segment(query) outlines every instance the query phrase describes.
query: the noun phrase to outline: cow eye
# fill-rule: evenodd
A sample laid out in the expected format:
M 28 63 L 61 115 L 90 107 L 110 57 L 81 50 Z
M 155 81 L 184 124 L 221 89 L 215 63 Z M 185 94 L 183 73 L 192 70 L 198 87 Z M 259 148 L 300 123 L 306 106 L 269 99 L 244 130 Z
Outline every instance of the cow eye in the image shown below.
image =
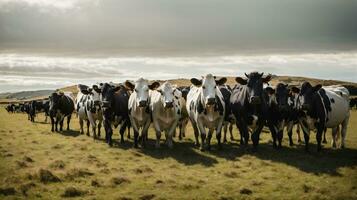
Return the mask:
M 201 87 L 204 89 L 206 89 L 206 87 L 204 86 Z
M 135 92 L 138 92 L 137 88 L 136 90 L 135 88 Z

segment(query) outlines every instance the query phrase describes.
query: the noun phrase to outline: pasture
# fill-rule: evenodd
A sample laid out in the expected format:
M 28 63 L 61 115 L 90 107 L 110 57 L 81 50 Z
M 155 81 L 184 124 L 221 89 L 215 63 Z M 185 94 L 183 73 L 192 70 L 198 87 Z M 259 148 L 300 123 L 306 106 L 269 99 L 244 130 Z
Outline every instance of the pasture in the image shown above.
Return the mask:
M 150 127 L 148 146 L 144 149 L 132 149 L 133 139 L 126 139 L 125 144 L 120 144 L 117 128 L 114 135 L 115 144 L 111 149 L 104 141 L 105 132 L 102 128 L 101 139 L 94 141 L 92 137 L 84 135 L 79 135 L 79 124 L 77 118 L 73 114 L 70 131 L 55 133 L 50 132 L 50 124 L 44 123 L 44 116 L 39 113 L 35 123 L 28 122 L 26 114 L 8 114 L 2 106 L 0 112 L 0 199 L 61 199 L 69 197 L 84 199 L 140 199 L 144 200 L 157 199 L 339 199 L 357 199 L 357 110 L 352 111 L 347 136 L 346 149 L 330 149 L 331 131 L 327 133 L 328 144 L 324 144 L 323 152 L 317 153 L 315 134 L 311 132 L 311 154 L 305 154 L 303 144 L 298 144 L 296 132 L 293 134 L 295 146 L 288 147 L 288 138 L 286 132 L 284 136 L 283 149 L 277 150 L 272 148 L 270 132 L 262 132 L 258 153 L 251 152 L 251 140 L 248 148 L 241 148 L 238 139 L 231 142 L 228 136 L 228 143 L 223 145 L 223 150 L 217 150 L 215 137 L 212 138 L 213 145 L 211 152 L 201 152 L 193 145 L 193 132 L 189 124 L 186 136 L 181 142 L 175 137 L 174 149 L 169 149 L 163 144 L 160 149 L 155 149 L 154 144 L 155 133 Z M 233 129 L 235 139 L 239 138 L 238 131 Z

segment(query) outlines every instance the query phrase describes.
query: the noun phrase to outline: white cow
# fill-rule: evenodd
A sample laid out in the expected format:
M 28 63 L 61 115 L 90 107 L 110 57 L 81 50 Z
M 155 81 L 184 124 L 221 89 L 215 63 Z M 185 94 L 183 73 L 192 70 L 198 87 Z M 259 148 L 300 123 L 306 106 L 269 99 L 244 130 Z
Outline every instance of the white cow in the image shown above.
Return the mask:
M 149 89 L 153 90 L 160 86 L 160 82 L 153 82 L 150 86 L 148 80 L 141 78 L 134 82 L 134 84 L 129 81 L 126 81 L 125 84 L 126 87 L 133 91 L 133 92 L 130 96 L 128 104 L 129 114 L 131 124 L 134 130 L 134 147 L 137 148 L 138 146 L 139 132 L 141 128 L 141 136 L 142 146 L 145 147 L 145 142 L 147 138 L 148 131 L 151 121 L 151 115 L 149 105 L 150 105 L 149 98 Z
M 157 90 L 150 91 L 150 109 L 152 113 L 152 117 L 153 123 L 156 133 L 156 148 L 160 148 L 161 131 L 165 131 L 166 142 L 169 148 L 172 148 L 173 144 L 172 140 L 173 134 L 175 130 L 180 117 L 180 108 L 178 104 L 178 99 L 175 99 L 173 86 L 168 82 L 163 83 Z
M 216 137 L 218 141 L 219 149 L 221 146 L 221 131 L 225 113 L 225 104 L 220 90 L 218 89 L 217 84 L 219 85 L 224 84 L 227 80 L 226 78 L 222 78 L 219 80 L 215 80 L 215 78 L 212 74 L 208 74 L 200 80 L 193 78 L 191 80 L 192 85 L 190 90 L 187 96 L 187 100 L 186 107 L 193 127 L 196 141 L 196 145 L 199 146 L 199 142 L 198 137 L 200 132 L 202 143 L 200 149 L 204 151 L 205 143 L 207 143 L 207 149 L 210 150 L 210 142 L 213 132 L 216 131 Z M 209 128 L 208 134 L 207 141 L 206 138 L 206 128 Z
M 78 88 L 78 92 L 76 100 L 76 110 L 78 115 L 80 126 L 80 131 L 82 135 L 84 133 L 83 126 L 84 120 L 87 121 L 87 134 L 89 137 L 89 125 L 92 125 L 93 137 L 95 140 L 97 136 L 96 133 L 96 129 L 98 126 L 98 135 L 100 138 L 100 131 L 103 119 L 103 115 L 101 107 L 100 94 L 100 89 L 95 85 L 94 84 L 93 88 L 89 88 L 88 86 L 79 84 L 77 87 Z M 97 123 L 98 120 L 98 125 Z
M 340 147 L 343 148 L 345 147 L 345 141 L 347 130 L 347 128 L 350 116 L 349 103 L 349 97 L 350 95 L 348 89 L 342 86 L 338 85 L 333 85 L 331 86 L 324 86 L 323 89 L 325 89 L 327 95 L 330 99 L 332 112 L 329 113 L 328 118 L 329 119 L 326 124 L 327 129 L 328 128 L 332 128 L 332 144 L 331 142 L 332 147 L 336 148 L 337 147 L 337 143 L 339 136 L 340 133 L 341 135 L 341 142 Z M 337 126 L 335 125 L 338 124 Z
M 310 131 L 316 129 L 317 131 L 317 135 L 316 137 L 318 145 L 317 144 L 318 151 L 321 150 L 321 136 L 326 128 L 332 128 L 333 137 L 332 146 L 336 148 L 336 141 L 340 126 L 341 126 L 341 136 L 342 134 L 341 148 L 345 148 L 345 139 L 350 115 L 349 106 L 349 93 L 347 89 L 341 86 L 332 86 L 321 88 L 323 86 L 319 85 L 313 86 L 308 82 L 304 82 L 301 87 L 301 89 L 298 100 L 297 107 L 300 112 L 299 121 L 303 131 L 304 131 L 305 145 L 306 150 L 308 150 L 309 135 Z

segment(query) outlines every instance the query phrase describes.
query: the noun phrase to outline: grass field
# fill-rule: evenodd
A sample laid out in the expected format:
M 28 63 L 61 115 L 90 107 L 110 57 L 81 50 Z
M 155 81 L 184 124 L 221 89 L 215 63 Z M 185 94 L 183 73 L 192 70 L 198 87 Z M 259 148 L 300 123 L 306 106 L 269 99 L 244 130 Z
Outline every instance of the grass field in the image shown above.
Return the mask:
M 337 199 L 345 200 L 357 198 L 357 111 L 352 111 L 347 137 L 346 149 L 331 149 L 330 145 L 326 144 L 322 152 L 316 153 L 315 134 L 311 134 L 312 139 L 311 154 L 305 153 L 302 144 L 287 148 L 287 135 L 284 135 L 284 148 L 280 150 L 273 150 L 270 133 L 261 133 L 261 144 L 257 153 L 251 153 L 250 148 L 244 149 L 239 147 L 239 141 L 229 142 L 223 146 L 223 150 L 217 150 L 215 143 L 211 152 L 201 152 L 193 146 L 192 130 L 189 126 L 187 137 L 182 141 L 175 140 L 174 148 L 170 150 L 163 144 L 159 150 L 154 148 L 154 135 L 151 128 L 149 134 L 150 141 L 146 149 L 132 149 L 132 140 L 126 140 L 124 145 L 116 143 L 114 147 L 110 148 L 103 142 L 104 130 L 100 140 L 94 141 L 92 137 L 78 134 L 79 127 L 77 118 L 71 122 L 71 131 L 60 133 L 51 133 L 49 124 L 44 123 L 44 115 L 38 115 L 36 124 L 29 122 L 25 114 L 8 114 L 1 106 L 0 115 L 0 199 L 60 199 L 70 197 L 82 199 L 139 199 L 143 200 L 158 199 Z M 115 130 L 114 140 L 118 141 L 119 137 L 118 130 Z M 331 142 L 331 133 L 328 132 L 328 142 Z M 235 128 L 234 135 L 238 139 L 238 133 Z M 294 132 L 295 144 L 297 140 Z

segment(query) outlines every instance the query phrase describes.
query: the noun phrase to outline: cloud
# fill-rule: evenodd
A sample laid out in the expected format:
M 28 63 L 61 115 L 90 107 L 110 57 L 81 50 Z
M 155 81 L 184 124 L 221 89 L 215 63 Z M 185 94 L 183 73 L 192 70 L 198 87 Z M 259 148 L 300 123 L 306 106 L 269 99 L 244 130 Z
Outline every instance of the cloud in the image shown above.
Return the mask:
M 246 72 L 257 71 L 279 75 L 306 76 L 327 79 L 333 79 L 357 82 L 357 52 L 351 52 L 349 53 L 323 54 L 283 54 L 255 55 L 245 56 L 241 55 L 200 57 L 79 57 L 57 56 L 34 55 L 22 54 L 0 54 L 0 79 L 1 85 L 7 87 L 1 87 L 0 91 L 10 91 L 17 90 L 50 88 L 51 89 L 80 83 L 87 84 L 91 84 L 99 82 L 121 82 L 128 79 L 133 80 L 143 77 L 153 80 L 156 79 L 169 79 L 199 77 L 204 74 L 211 73 L 218 76 L 241 76 Z

